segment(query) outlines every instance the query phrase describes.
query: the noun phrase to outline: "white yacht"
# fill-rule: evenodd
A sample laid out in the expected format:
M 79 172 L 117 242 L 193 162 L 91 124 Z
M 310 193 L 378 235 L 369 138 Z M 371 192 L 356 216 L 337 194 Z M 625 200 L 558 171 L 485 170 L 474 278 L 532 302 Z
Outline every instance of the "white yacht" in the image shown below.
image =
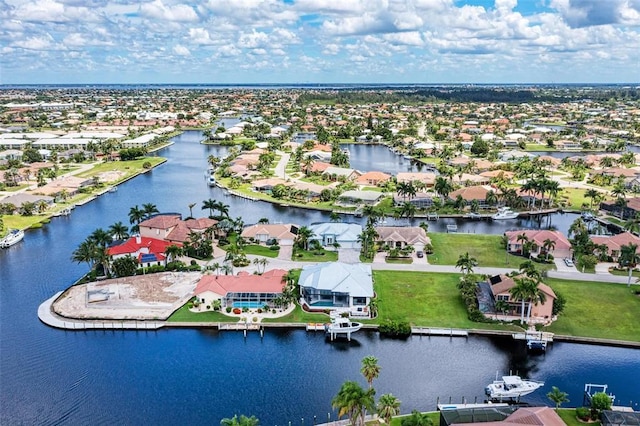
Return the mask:
M 511 210 L 511 208 L 507 207 L 500 207 L 497 212 L 493 215 L 491 217 L 495 220 L 500 220 L 513 219 L 517 218 L 519 214 L 518 213 Z
M 518 376 L 503 376 L 501 380 L 495 380 L 485 388 L 485 394 L 493 400 L 512 399 L 517 399 L 524 395 L 528 395 L 544 385 L 544 382 L 522 379 Z
M 350 341 L 351 334 L 358 331 L 362 328 L 362 324 L 357 322 L 353 322 L 348 318 L 340 317 L 332 318 L 331 324 L 325 324 L 325 332 L 332 340 L 339 336 L 345 336 Z
M 4 238 L 0 240 L 0 248 L 7 248 L 21 241 L 24 237 L 24 231 L 15 229 L 9 232 Z

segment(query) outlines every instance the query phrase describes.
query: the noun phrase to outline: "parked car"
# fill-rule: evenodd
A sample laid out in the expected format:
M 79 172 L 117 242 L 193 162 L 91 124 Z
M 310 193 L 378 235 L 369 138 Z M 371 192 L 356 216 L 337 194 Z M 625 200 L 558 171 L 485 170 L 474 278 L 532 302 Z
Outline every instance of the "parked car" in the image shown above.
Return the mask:
M 422 251 L 418 251 L 417 250 L 416 255 L 419 258 L 423 258 L 424 256 L 424 252 Z
M 575 266 L 574 265 L 573 261 L 569 258 L 565 258 L 564 261 L 566 265 L 566 266 L 571 267 Z

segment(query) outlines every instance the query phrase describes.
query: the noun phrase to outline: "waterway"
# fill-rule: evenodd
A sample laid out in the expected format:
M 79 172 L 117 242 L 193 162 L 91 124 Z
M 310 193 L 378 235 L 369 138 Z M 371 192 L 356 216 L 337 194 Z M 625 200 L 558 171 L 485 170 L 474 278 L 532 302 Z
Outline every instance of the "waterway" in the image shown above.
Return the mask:
M 526 398 L 531 403 L 548 403 L 545 395 L 554 384 L 570 394 L 571 405 L 581 403 L 584 383 L 608 383 L 620 403 L 640 408 L 640 350 L 555 342 L 545 356 L 527 356 L 522 345 L 503 338 L 472 337 L 468 338 L 413 337 L 405 341 L 380 339 L 376 333 L 360 332 L 352 342 L 328 343 L 322 335 L 296 330 L 267 331 L 262 339 L 255 331 L 244 338 L 241 333 L 190 329 L 165 329 L 157 331 L 61 331 L 40 324 L 36 314 L 39 304 L 86 272 L 86 266 L 70 262 L 71 252 L 97 227 L 105 228 L 117 221 L 128 223 L 128 208 L 152 201 L 162 211 L 177 211 L 188 215 L 188 205 L 195 202 L 194 215 L 198 214 L 203 199 L 223 197 L 221 189 L 207 187 L 203 177 L 207 155 L 220 153 L 221 147 L 199 145 L 199 132 L 189 132 L 175 139 L 175 144 L 160 153 L 169 159 L 165 164 L 76 209 L 69 216 L 56 218 L 43 229 L 28 231 L 23 242 L 0 252 L 0 425 L 27 425 L 218 424 L 220 419 L 242 413 L 259 417 L 264 425 L 311 424 L 315 415 L 317 422 L 335 418 L 330 402 L 344 380 L 357 380 L 365 384 L 359 373 L 360 360 L 367 355 L 377 356 L 383 372 L 374 384 L 378 395 L 390 392 L 402 399 L 402 411 L 433 409 L 439 396 L 443 402 L 480 399 L 485 385 L 499 373 L 515 372 L 547 382 L 544 388 Z M 304 224 L 325 219 L 320 212 L 273 207 L 267 204 L 226 197 L 233 217 L 242 215 L 247 224 L 261 217 Z

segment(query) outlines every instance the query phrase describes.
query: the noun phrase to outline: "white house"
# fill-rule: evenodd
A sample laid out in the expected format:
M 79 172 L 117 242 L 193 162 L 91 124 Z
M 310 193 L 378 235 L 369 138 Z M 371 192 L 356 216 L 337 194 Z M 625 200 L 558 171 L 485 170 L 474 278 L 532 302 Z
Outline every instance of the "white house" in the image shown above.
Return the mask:
M 299 280 L 302 299 L 310 310 L 338 309 L 342 311 L 348 311 L 352 315 L 369 316 L 368 304 L 374 296 L 372 272 L 371 266 L 366 264 L 349 264 L 338 262 L 329 262 L 309 265 L 303 267 Z
M 352 223 L 330 222 L 311 224 L 308 228 L 314 233 L 310 240 L 318 240 L 323 247 L 329 247 L 336 243 L 340 244 L 341 249 L 342 248 L 360 249 L 361 245 L 358 239 L 359 236 L 362 232 L 362 225 Z

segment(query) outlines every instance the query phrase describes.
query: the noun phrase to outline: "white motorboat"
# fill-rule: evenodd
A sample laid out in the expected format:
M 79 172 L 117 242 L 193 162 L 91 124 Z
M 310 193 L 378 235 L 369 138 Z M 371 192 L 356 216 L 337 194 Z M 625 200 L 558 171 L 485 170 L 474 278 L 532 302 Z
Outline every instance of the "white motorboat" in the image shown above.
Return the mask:
M 24 231 L 15 229 L 9 232 L 0 242 L 0 248 L 7 248 L 21 241 L 24 237 Z
M 517 218 L 519 214 L 518 213 L 511 210 L 511 208 L 507 207 L 500 207 L 497 212 L 493 216 L 492 214 L 492 219 L 496 220 L 500 220 L 513 219 Z
M 331 324 L 325 324 L 325 332 L 332 340 L 337 337 L 341 336 L 345 336 L 349 341 L 352 333 L 359 331 L 362 327 L 362 323 L 352 322 L 349 318 L 341 317 L 332 318 Z
M 509 375 L 511 376 L 503 376 L 501 380 L 495 380 L 485 388 L 485 394 L 493 400 L 512 399 L 517 399 L 533 392 L 544 385 L 544 382 L 522 379 L 518 376 Z

